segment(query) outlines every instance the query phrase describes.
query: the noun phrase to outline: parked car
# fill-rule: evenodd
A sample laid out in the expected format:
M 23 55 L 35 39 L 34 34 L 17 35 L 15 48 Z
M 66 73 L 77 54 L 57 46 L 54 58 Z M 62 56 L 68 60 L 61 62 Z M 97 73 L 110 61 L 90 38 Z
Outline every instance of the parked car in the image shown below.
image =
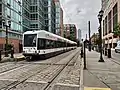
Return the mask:
M 116 53 L 120 53 L 120 41 L 118 41 L 117 44 L 116 48 L 115 46 L 115 51 Z

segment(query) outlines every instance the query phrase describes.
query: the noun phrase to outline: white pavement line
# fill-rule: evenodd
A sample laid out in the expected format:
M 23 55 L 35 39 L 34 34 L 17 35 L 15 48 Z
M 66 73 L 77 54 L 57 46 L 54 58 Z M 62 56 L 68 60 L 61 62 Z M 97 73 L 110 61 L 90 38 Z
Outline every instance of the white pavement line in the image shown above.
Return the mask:
M 83 69 L 84 65 L 83 58 L 81 60 L 81 66 L 80 79 L 80 86 L 79 90 L 84 90 L 83 79 Z M 80 55 L 79 57 L 81 58 Z
M 15 79 L 0 79 L 0 81 L 18 81 Z
M 49 82 L 43 81 L 36 81 L 32 80 L 28 80 L 25 82 L 37 83 L 41 83 L 45 84 Z
M 66 84 L 60 83 L 56 83 L 56 85 L 64 86 L 75 87 L 79 87 L 79 85 L 71 84 Z

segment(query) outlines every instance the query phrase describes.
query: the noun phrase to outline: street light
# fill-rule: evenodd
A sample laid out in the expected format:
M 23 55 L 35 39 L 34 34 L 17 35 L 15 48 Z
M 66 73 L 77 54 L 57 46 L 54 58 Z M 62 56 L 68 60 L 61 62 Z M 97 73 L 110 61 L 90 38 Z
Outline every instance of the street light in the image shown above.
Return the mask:
M 11 21 L 2 19 L 3 26 L 6 27 L 6 36 L 5 40 L 6 38 L 5 50 L 5 57 L 8 57 L 7 47 L 8 45 L 8 26 L 10 29 L 11 23 Z
M 101 10 L 98 15 L 99 24 L 100 24 L 99 30 L 99 34 L 100 46 L 99 44 L 100 48 L 100 58 L 99 62 L 104 62 L 102 55 L 102 35 L 101 24 L 104 11 L 102 10 Z

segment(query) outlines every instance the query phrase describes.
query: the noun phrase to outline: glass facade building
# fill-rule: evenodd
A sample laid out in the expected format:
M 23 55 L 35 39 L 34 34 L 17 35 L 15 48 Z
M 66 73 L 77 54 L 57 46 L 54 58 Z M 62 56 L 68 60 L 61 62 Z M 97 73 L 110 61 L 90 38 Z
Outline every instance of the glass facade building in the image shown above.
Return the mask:
M 59 0 L 53 0 L 55 1 L 56 13 L 56 34 L 59 35 L 61 34 L 60 26 L 61 22 L 61 16 L 60 18 L 61 12 L 61 8 Z
M 45 0 L 48 2 L 48 6 L 47 7 L 48 11 L 46 12 L 48 16 L 46 19 L 48 23 L 47 26 L 48 24 L 48 31 L 54 33 L 55 34 L 56 33 L 55 22 L 56 13 L 55 9 L 55 5 L 54 0 Z
M 22 0 L 0 0 L 0 49 L 4 49 L 5 47 L 5 45 L 6 41 L 5 43 L 6 33 L 6 26 L 5 28 L 2 22 L 4 19 L 6 23 L 8 26 L 8 21 L 12 22 L 11 23 L 10 28 L 8 28 L 8 44 L 10 44 L 14 43 L 14 49 L 15 47 L 14 51 L 16 52 L 20 52 L 22 50 L 22 46 L 21 42 L 23 29 L 22 22 L 23 21 L 22 14 Z
M 54 26 L 55 22 L 55 6 L 53 0 L 23 0 L 23 11 L 22 9 L 23 13 L 23 31 L 34 30 L 45 30 L 50 32 L 55 33 L 55 24 Z
M 38 30 L 45 29 L 45 18 L 44 17 L 45 13 L 44 9 L 45 11 L 45 7 L 44 3 L 45 5 L 45 0 L 30 0 L 30 30 Z
M 9 42 L 13 41 L 13 40 L 17 40 L 16 42 L 18 43 L 21 42 L 22 38 L 22 33 L 26 31 L 37 30 L 45 30 L 54 33 L 56 33 L 56 11 L 55 4 L 54 0 L 0 0 L 0 40 L 2 37 L 3 41 L 4 42 L 0 42 L 1 44 L 5 44 L 5 40 L 6 32 L 5 34 L 6 29 L 7 28 L 3 27 L 2 20 L 3 19 L 7 21 L 11 21 L 11 26 L 12 27 L 8 28 L 8 34 Z M 12 40 L 9 39 L 14 39 Z M 17 46 L 16 48 L 18 48 Z
M 6 20 L 7 19 L 11 21 L 11 30 L 9 31 L 14 31 L 14 33 L 18 32 L 20 33 L 31 30 L 44 30 L 54 33 L 56 33 L 55 26 L 55 13 L 56 15 L 55 8 L 55 4 L 53 0 L 0 0 L 0 8 L 1 6 L 0 10 L 0 28 L 4 28 L 2 26 L 2 22 L 1 20 L 4 19 Z
M 1 6 L 0 10 L 1 8 L 0 13 L 0 28 L 2 28 L 1 33 L 0 31 L 1 35 L 0 33 L 1 36 L 0 37 L 5 37 L 5 27 L 3 27 L 2 23 L 2 19 L 6 20 L 10 20 L 11 22 L 11 27 L 9 29 L 9 33 L 8 34 L 9 38 L 14 38 L 21 39 L 22 35 L 21 32 L 22 34 L 22 12 L 21 14 L 22 6 L 21 8 L 22 4 L 21 0 L 0 0 L 0 8 Z

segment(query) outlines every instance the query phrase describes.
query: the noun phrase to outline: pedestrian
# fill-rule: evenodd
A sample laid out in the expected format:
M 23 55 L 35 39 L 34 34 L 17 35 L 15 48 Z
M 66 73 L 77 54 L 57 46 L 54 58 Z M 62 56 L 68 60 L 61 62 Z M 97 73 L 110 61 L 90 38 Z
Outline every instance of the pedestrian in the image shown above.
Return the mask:
M 15 44 L 11 43 L 11 47 L 12 45 L 11 50 L 11 58 L 14 58 L 14 45 Z
M 14 44 L 15 43 L 11 42 L 11 47 L 12 45 L 11 50 L 13 50 L 13 54 L 14 52 Z

